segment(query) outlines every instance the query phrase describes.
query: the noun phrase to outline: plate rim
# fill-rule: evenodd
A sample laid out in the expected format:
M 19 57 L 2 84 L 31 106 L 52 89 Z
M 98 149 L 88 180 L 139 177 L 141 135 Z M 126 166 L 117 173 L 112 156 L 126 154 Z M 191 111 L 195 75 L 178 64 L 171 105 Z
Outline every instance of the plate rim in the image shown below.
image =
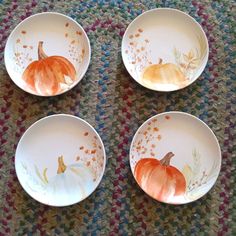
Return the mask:
M 189 204 L 198 200 L 203 197 L 208 193 L 209 193 L 216 183 L 219 177 L 221 171 L 222 163 L 222 154 L 219 142 L 215 134 L 209 126 L 203 121 L 199 118 L 189 113 L 180 111 L 165 111 L 167 112 L 162 112 L 153 116 L 152 116 L 146 120 L 139 126 L 134 135 L 132 141 L 130 145 L 129 154 L 129 161 L 130 169 L 132 173 L 134 179 L 139 188 L 147 195 L 151 198 L 157 202 L 158 202 L 171 205 L 180 205 Z M 136 179 L 133 172 L 131 164 L 131 152 L 133 145 L 134 142 L 139 131 L 151 120 L 158 117 L 165 115 L 170 115 L 172 114 L 179 114 L 181 115 L 190 117 L 201 123 L 204 127 L 208 129 L 212 135 L 216 143 L 218 151 L 217 149 L 217 151 L 219 155 L 219 169 L 217 173 L 216 178 L 210 189 L 201 196 L 193 200 L 187 201 L 189 202 L 177 203 L 172 203 L 161 201 L 156 199 L 151 196 L 145 191 L 143 189 L 139 184 Z
M 23 134 L 19 140 L 15 151 L 14 164 L 14 166 L 17 178 L 22 188 L 31 198 L 40 203 L 46 205 L 54 207 L 62 207 L 71 206 L 79 203 L 83 201 L 89 197 L 96 191 L 98 187 L 101 183 L 105 173 L 107 161 L 106 152 L 105 147 L 102 140 L 100 136 L 94 127 L 88 123 L 88 122 L 81 118 L 70 114 L 61 113 L 59 114 L 55 114 L 47 116 L 44 117 L 36 121 L 29 126 Z M 63 204 L 59 205 L 55 204 L 49 204 L 45 202 L 40 201 L 40 200 L 33 197 L 30 192 L 25 189 L 22 183 L 21 178 L 19 178 L 20 174 L 16 164 L 17 155 L 17 151 L 19 147 L 20 144 L 29 131 L 36 125 L 41 122 L 47 119 L 51 119 L 55 117 L 62 117 L 64 118 L 69 117 L 83 123 L 92 129 L 92 131 L 96 134 L 98 139 L 100 142 L 102 148 L 104 161 L 103 166 L 103 167 L 99 180 L 95 186 L 92 192 L 85 197 L 80 200 L 73 203 L 67 204 Z
M 204 71 L 207 65 L 209 58 L 209 44 L 208 39 L 204 30 L 200 23 L 194 18 L 190 15 L 185 12 L 175 8 L 163 7 L 159 7 L 161 8 L 154 8 L 143 12 L 132 20 L 128 25 L 122 38 L 121 47 L 121 54 L 123 63 L 127 71 L 132 78 L 140 85 L 144 87 L 153 91 L 165 93 L 177 91 L 184 89 L 191 85 L 197 80 L 198 80 Z M 135 22 L 137 20 L 142 17 L 146 14 L 149 14 L 150 12 L 161 11 L 165 11 L 168 10 L 180 13 L 191 19 L 198 27 L 202 33 L 207 47 L 206 56 L 206 61 L 203 65 L 201 70 L 200 71 L 198 76 L 187 85 L 183 87 L 169 90 L 161 90 L 149 87 L 147 85 L 143 84 L 133 77 L 127 68 L 124 58 L 125 58 L 124 47 L 124 43 L 125 37 L 128 32 L 130 28 Z
M 53 97 L 61 95 L 73 89 L 84 77 L 88 70 L 91 60 L 91 46 L 89 38 L 82 25 L 72 18 L 71 17 L 61 13 L 52 11 L 47 11 L 49 12 L 42 12 L 34 14 L 20 21 L 13 29 L 7 38 L 4 50 L 4 64 L 8 75 L 15 85 L 20 89 L 29 94 L 40 97 Z M 72 86 L 68 89 L 59 93 L 52 95 L 45 95 L 34 93 L 30 91 L 27 91 L 16 84 L 15 80 L 10 76 L 9 70 L 7 66 L 6 59 L 7 50 L 7 46 L 9 43 L 9 41 L 12 36 L 19 27 L 24 24 L 24 22 L 29 20 L 37 16 L 41 16 L 43 15 L 56 15 L 61 16 L 75 23 L 81 30 L 84 33 L 86 41 L 87 41 L 88 45 L 88 62 L 85 66 L 85 70 L 84 71 L 81 75 L 79 80 Z

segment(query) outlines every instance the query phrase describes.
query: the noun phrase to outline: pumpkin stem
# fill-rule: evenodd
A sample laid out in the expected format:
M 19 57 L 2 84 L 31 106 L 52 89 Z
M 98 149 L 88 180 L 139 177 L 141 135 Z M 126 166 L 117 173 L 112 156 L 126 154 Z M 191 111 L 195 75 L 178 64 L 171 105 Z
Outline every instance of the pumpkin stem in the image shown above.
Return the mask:
M 160 161 L 161 165 L 165 166 L 169 166 L 170 164 L 170 162 L 171 158 L 175 155 L 171 152 L 168 152 Z
M 57 174 L 59 174 L 64 173 L 67 167 L 64 163 L 63 156 L 59 156 L 61 157 L 58 157 L 58 167 Z
M 38 48 L 38 59 L 40 60 L 44 59 L 48 57 L 44 52 L 43 49 L 43 41 L 39 41 Z
M 163 61 L 163 59 L 159 58 L 159 60 L 158 64 L 160 64 L 161 65 Z

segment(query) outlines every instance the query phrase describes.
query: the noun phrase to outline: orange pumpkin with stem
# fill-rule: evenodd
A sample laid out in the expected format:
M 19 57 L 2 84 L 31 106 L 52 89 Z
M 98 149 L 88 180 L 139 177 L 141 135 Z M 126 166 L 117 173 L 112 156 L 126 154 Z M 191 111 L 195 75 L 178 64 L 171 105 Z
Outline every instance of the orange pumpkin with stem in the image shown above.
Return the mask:
M 22 77 L 27 84 L 30 88 L 32 90 L 42 95 L 52 95 L 56 94 L 62 90 L 61 84 L 69 85 L 73 83 L 76 79 L 76 71 L 73 65 L 70 61 L 65 58 L 61 56 L 52 56 L 48 57 L 43 50 L 43 43 L 41 40 L 38 45 L 38 61 L 34 61 L 30 64 L 28 66 L 25 70 Z
M 181 196 L 185 193 L 186 189 L 186 181 L 184 175 L 176 168 L 170 165 L 170 160 L 174 155 L 171 151 L 165 155 L 163 159 L 159 160 L 152 158 L 146 158 L 139 160 L 135 167 L 134 171 L 134 175 L 138 183 L 143 190 L 148 194 L 155 199 L 160 201 L 165 202 L 175 203 L 175 197 Z

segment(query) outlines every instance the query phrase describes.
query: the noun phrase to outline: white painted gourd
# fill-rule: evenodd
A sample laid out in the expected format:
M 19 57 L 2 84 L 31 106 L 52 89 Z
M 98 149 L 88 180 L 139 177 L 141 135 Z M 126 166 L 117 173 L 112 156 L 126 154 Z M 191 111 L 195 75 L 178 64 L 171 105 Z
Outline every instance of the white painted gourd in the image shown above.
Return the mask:
M 48 203 L 52 202 L 56 205 L 62 202 L 66 205 L 67 202 L 77 202 L 83 199 L 93 191 L 94 187 L 93 177 L 91 171 L 87 167 L 82 164 L 74 164 L 67 166 L 64 163 L 62 156 L 58 158 L 58 166 L 57 175 L 49 180 L 46 184 L 46 191 Z

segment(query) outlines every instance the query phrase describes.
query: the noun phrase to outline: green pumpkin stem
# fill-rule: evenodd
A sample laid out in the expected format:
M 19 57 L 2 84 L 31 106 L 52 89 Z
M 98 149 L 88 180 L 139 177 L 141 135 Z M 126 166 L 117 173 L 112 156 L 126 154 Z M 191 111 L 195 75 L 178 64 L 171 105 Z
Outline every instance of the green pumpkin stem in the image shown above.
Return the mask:
M 38 59 L 40 60 L 44 59 L 48 57 L 45 53 L 43 49 L 43 41 L 39 41 L 38 48 Z
M 170 164 L 170 162 L 171 158 L 175 155 L 171 152 L 168 152 L 160 161 L 161 165 L 165 166 L 169 166 Z
M 64 163 L 63 156 L 59 156 L 61 157 L 58 157 L 58 167 L 57 174 L 61 174 L 65 172 L 67 168 L 67 167 Z

